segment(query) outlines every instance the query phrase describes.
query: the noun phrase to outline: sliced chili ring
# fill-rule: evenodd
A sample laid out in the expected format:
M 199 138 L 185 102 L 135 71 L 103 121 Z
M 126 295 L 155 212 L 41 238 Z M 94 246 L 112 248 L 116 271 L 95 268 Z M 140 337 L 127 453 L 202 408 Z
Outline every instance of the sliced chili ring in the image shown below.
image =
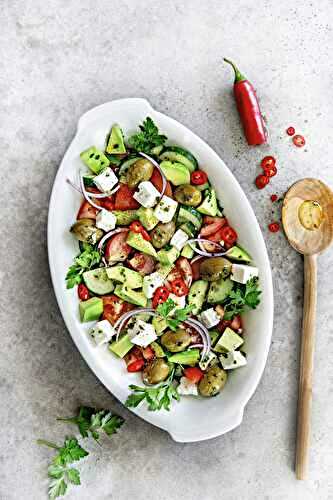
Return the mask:
M 293 137 L 293 142 L 296 147 L 302 147 L 304 146 L 306 142 L 304 137 L 303 136 L 298 134 Z
M 158 287 L 155 292 L 153 297 L 152 304 L 153 308 L 156 308 L 158 305 L 163 303 L 168 299 L 170 291 L 164 286 L 160 286 L 162 287 Z
M 177 278 L 170 282 L 172 293 L 179 297 L 183 296 L 188 294 L 189 290 L 185 282 L 182 278 Z

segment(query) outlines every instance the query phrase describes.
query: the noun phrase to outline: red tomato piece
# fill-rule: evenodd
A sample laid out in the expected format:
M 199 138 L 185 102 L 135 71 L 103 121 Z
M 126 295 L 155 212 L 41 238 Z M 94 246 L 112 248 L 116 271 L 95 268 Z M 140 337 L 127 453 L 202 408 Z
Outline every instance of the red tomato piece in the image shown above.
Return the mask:
M 273 222 L 268 225 L 268 228 L 270 232 L 275 233 L 279 231 L 280 229 L 280 224 L 277 222 Z
M 223 333 L 226 328 L 229 327 L 230 327 L 232 321 L 230 320 L 223 320 L 223 318 L 217 326 L 217 330 L 222 333 Z
M 78 285 L 78 295 L 80 300 L 85 301 L 89 299 L 90 298 L 90 294 L 88 288 L 82 283 Z
M 264 169 L 265 169 L 272 166 L 276 164 L 276 159 L 272 156 L 266 156 L 262 159 L 261 163 L 261 167 Z
M 295 134 L 295 128 L 291 126 L 289 127 L 288 127 L 286 131 L 287 135 L 292 136 Z
M 107 210 L 111 211 L 115 209 L 114 197 L 112 194 L 111 196 L 101 199 L 101 203 L 103 208 Z
M 83 218 L 96 219 L 96 216 L 98 212 L 98 210 L 89 203 L 87 201 L 83 201 L 78 212 L 77 217 L 78 220 Z
M 191 264 L 193 279 L 194 282 L 200 278 L 200 264 L 206 259 L 203 257 L 199 259 L 198 259 L 193 263 Z
M 151 346 L 147 346 L 146 348 L 142 348 L 142 352 L 144 359 L 148 361 L 153 359 L 155 357 L 155 353 Z
M 224 224 L 228 224 L 227 218 L 226 217 L 222 217 L 214 216 L 216 217 L 210 216 L 205 215 L 203 219 L 203 221 L 205 225 L 212 224 L 212 223 L 220 221 L 222 219 L 224 219 Z
M 257 176 L 255 180 L 256 187 L 259 189 L 263 189 L 269 182 L 269 178 L 267 175 L 261 174 Z
M 142 371 L 143 366 L 144 368 L 145 361 L 142 359 L 138 359 L 127 365 L 127 371 L 130 372 L 135 372 Z
M 220 229 L 225 225 L 225 219 L 223 218 L 215 218 L 218 219 L 218 220 L 207 225 L 202 228 L 200 232 L 200 235 L 204 238 L 209 237 L 207 236 L 213 235 Z
M 127 366 L 132 363 L 138 360 L 139 359 L 143 360 L 143 354 L 141 348 L 137 347 L 139 346 L 135 346 L 124 356 L 124 360 Z
M 202 370 L 200 368 L 196 367 L 189 367 L 184 369 L 184 373 L 185 377 L 189 379 L 192 383 L 197 383 L 203 378 L 204 374 Z
M 135 188 L 131 189 L 125 184 L 120 184 L 120 187 L 115 196 L 115 210 L 128 210 L 135 209 L 139 208 L 140 204 L 133 198 L 133 195 L 135 191 Z
M 158 287 L 155 292 L 153 297 L 152 304 L 153 308 L 156 308 L 158 305 L 163 303 L 168 299 L 170 291 L 164 286 L 160 286 L 162 287 Z
M 141 233 L 141 232 L 143 228 L 142 224 L 138 221 L 136 220 L 131 223 L 129 227 L 132 232 L 137 233 Z
M 119 318 L 124 314 L 129 311 L 135 308 L 135 306 L 124 301 L 115 295 L 111 295 L 102 297 L 103 303 L 103 314 L 102 319 L 107 319 L 113 326 Z
M 134 254 L 134 255 L 129 261 L 129 265 L 135 270 L 144 276 L 150 274 L 154 271 L 155 267 L 155 262 L 154 258 L 146 254 L 140 253 L 142 252 L 138 252 Z
M 172 293 L 179 297 L 183 296 L 188 294 L 189 290 L 189 289 L 182 278 L 179 278 L 174 280 L 170 283 L 171 285 Z
M 229 245 L 232 245 L 236 243 L 238 237 L 237 233 L 233 228 L 229 226 L 226 226 L 222 228 L 221 231 L 222 240 Z
M 241 329 L 242 329 L 242 324 L 241 317 L 240 315 L 236 315 L 232 320 L 230 326 L 233 330 L 238 331 Z M 239 331 L 238 333 L 240 333 Z
M 304 146 L 306 142 L 304 137 L 301 135 L 295 135 L 293 138 L 293 142 L 295 146 L 299 147 L 303 147 Z
M 125 231 L 114 235 L 107 241 L 105 249 L 105 259 L 109 262 L 113 262 L 122 261 L 126 260 L 130 253 L 132 249 L 126 242 L 127 237 L 128 233 Z
M 156 188 L 159 192 L 161 192 L 163 183 L 161 174 L 157 168 L 154 168 L 153 173 L 150 179 L 150 181 Z M 171 185 L 169 182 L 167 182 L 166 189 L 164 194 L 167 196 L 172 197 L 173 195 Z
M 191 173 L 191 183 L 195 185 L 201 185 L 206 183 L 208 179 L 207 174 L 204 172 L 200 170 L 197 170 Z

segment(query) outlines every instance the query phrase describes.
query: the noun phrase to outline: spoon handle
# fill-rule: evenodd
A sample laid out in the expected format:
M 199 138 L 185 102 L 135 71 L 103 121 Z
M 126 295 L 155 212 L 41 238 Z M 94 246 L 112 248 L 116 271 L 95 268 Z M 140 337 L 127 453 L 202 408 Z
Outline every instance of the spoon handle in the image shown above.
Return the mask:
M 303 318 L 300 365 L 298 408 L 297 435 L 296 460 L 296 477 L 301 480 L 306 479 L 308 467 L 310 436 L 311 410 L 312 402 L 312 387 L 313 365 L 315 338 L 316 305 L 317 297 L 317 255 L 304 255 L 304 295 Z

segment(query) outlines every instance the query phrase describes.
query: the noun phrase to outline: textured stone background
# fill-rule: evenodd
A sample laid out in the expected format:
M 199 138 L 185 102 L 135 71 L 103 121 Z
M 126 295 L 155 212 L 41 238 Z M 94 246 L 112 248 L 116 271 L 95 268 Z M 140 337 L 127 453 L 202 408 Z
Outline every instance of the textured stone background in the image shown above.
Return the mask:
M 225 0 L 197 1 L 79 0 L 2 0 L 0 42 L 1 156 L 1 247 L 0 452 L 0 500 L 38 500 L 46 498 L 46 465 L 51 453 L 34 445 L 35 437 L 45 437 L 59 442 L 68 429 L 53 421 L 58 414 L 71 414 L 76 404 L 84 402 L 113 408 L 126 417 L 127 426 L 85 465 L 82 488 L 75 488 L 68 498 L 108 500 L 147 499 L 174 500 L 333 499 L 332 320 L 332 250 L 321 257 L 319 271 L 318 333 L 315 366 L 311 476 L 307 482 L 297 482 L 293 474 L 299 333 L 302 299 L 302 260 L 288 246 L 282 234 L 270 235 L 265 227 L 272 220 L 269 196 L 274 190 L 280 195 L 294 180 L 307 175 L 319 176 L 333 186 L 332 136 L 333 124 L 332 101 L 333 4 L 331 0 L 292 2 Z M 50 281 L 46 251 L 46 219 L 52 182 L 61 159 L 73 135 L 80 114 L 99 103 L 125 96 L 145 96 L 156 108 L 180 120 L 209 142 L 233 170 L 251 201 L 262 228 L 269 249 L 274 277 L 276 307 L 273 341 L 265 373 L 257 391 L 248 406 L 241 428 L 212 441 L 185 445 L 174 443 L 167 434 L 136 418 L 117 403 L 92 374 L 74 346 L 60 316 Z M 244 144 L 230 91 L 232 78 L 230 69 L 221 64 L 223 54 L 234 58 L 255 84 L 268 120 L 271 135 L 270 146 L 252 150 Z M 260 193 L 252 186 L 260 158 L 266 153 L 277 156 L 280 170 L 271 187 Z M 292 124 L 307 137 L 308 145 L 301 151 L 292 146 L 283 130 Z

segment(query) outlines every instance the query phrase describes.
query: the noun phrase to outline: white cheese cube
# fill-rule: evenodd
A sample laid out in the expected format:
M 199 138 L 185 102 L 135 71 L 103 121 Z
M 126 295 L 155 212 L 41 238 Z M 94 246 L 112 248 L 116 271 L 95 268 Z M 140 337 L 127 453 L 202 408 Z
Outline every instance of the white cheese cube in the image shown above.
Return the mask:
M 133 329 L 128 332 L 132 343 L 141 347 L 146 347 L 150 344 L 157 339 L 157 337 L 154 326 L 139 319 L 134 326 Z
M 95 326 L 91 329 L 90 334 L 90 335 L 94 341 L 97 346 L 104 344 L 110 341 L 110 340 L 116 333 L 115 329 L 113 327 L 109 322 L 108 320 L 104 320 L 97 322 Z
M 174 301 L 176 305 L 176 308 L 181 308 L 181 309 L 185 307 L 186 305 L 186 298 L 187 297 L 183 296 L 180 297 L 174 294 L 170 293 L 168 297 L 170 299 Z
M 106 167 L 100 174 L 95 177 L 94 178 L 94 182 L 96 186 L 100 191 L 105 192 L 109 192 L 118 182 L 118 178 L 110 167 Z
M 209 367 L 213 366 L 214 365 L 218 362 L 218 359 L 216 355 L 211 350 L 206 357 L 201 361 L 199 363 L 199 367 L 204 371 Z
M 219 323 L 221 319 L 220 315 L 216 312 L 214 308 L 211 308 L 204 311 L 199 315 L 199 319 L 207 328 L 211 328 L 215 326 Z
M 176 211 L 178 202 L 167 196 L 165 194 L 161 199 L 157 206 L 155 207 L 154 214 L 158 220 L 164 223 L 170 222 L 172 219 Z
M 226 354 L 221 354 L 220 359 L 222 366 L 225 370 L 229 370 L 238 368 L 246 365 L 247 363 L 245 356 L 239 351 L 233 351 Z
M 196 384 L 191 381 L 186 377 L 182 377 L 181 376 L 180 383 L 177 388 L 177 392 L 181 395 L 192 395 L 196 396 L 198 395 L 198 391 L 197 384 Z
M 241 264 L 234 264 L 233 263 L 232 268 L 231 280 L 242 284 L 246 284 L 252 277 L 257 277 L 258 275 L 258 268 Z
M 160 193 L 150 181 L 142 181 L 138 186 L 138 191 L 134 192 L 133 198 L 140 203 L 143 207 L 148 208 L 155 206 L 160 196 Z
M 116 218 L 114 214 L 107 210 L 103 209 L 97 214 L 96 219 L 96 226 L 101 229 L 107 232 L 111 231 L 112 230 L 116 227 Z
M 189 237 L 186 233 L 186 232 L 181 229 L 178 229 L 174 234 L 172 238 L 171 239 L 170 244 L 175 247 L 180 251 L 181 251 L 183 247 L 189 238 Z
M 147 298 L 152 298 L 154 293 L 158 287 L 160 287 L 163 283 L 163 277 L 157 272 L 155 272 L 149 275 L 148 275 L 143 278 L 143 292 Z

